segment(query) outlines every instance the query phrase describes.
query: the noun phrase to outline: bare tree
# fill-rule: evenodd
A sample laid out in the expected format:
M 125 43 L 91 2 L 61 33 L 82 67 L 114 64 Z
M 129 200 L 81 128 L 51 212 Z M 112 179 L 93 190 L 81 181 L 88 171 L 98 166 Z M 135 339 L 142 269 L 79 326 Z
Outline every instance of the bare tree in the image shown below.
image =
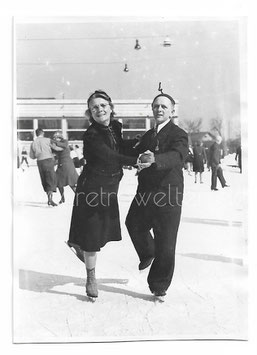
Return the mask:
M 222 135 L 223 125 L 223 120 L 219 117 L 218 116 L 216 117 L 211 119 L 210 124 L 211 131 L 212 131 L 220 135 L 220 136 Z
M 184 120 L 183 123 L 183 127 L 188 134 L 195 133 L 201 132 L 200 131 L 202 124 L 202 118 L 199 118 L 195 120 L 191 119 L 192 120 Z

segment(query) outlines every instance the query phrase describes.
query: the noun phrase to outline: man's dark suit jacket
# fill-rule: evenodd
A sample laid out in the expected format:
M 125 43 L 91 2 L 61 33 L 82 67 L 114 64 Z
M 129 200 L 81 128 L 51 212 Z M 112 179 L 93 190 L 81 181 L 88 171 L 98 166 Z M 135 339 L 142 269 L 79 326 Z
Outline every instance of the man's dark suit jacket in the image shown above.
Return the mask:
M 154 152 L 155 156 L 155 162 L 148 168 L 144 169 L 139 173 L 138 180 L 138 192 L 144 192 L 165 190 L 169 186 L 176 186 L 183 193 L 183 168 L 185 159 L 188 153 L 188 134 L 171 121 L 163 127 L 156 136 L 154 128 L 149 130 L 144 134 L 138 147 L 137 148 L 140 154 L 147 150 Z
M 220 164 L 221 154 L 220 148 L 217 142 L 215 142 L 210 146 L 209 151 L 209 165 L 212 166 L 216 166 Z

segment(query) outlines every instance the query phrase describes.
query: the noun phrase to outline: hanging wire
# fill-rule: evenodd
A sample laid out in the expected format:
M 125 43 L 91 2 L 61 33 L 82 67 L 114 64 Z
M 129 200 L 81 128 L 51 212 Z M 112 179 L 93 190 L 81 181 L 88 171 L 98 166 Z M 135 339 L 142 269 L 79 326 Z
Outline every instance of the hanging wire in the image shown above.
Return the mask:
M 122 36 L 120 37 L 116 36 L 114 37 L 74 37 L 54 38 L 47 38 L 49 37 L 41 38 L 27 38 L 29 37 L 21 38 L 17 38 L 17 41 L 65 41 L 84 40 L 116 40 L 133 39 L 136 37 L 134 36 Z M 140 38 L 145 38 L 143 39 L 150 38 L 163 38 L 166 36 L 160 35 L 152 35 L 150 36 L 140 36 Z
M 174 62 L 181 60 L 191 60 L 199 58 L 203 60 L 210 57 L 215 58 L 219 58 L 227 54 L 230 55 L 231 51 L 228 46 L 227 51 L 223 51 L 219 53 L 216 51 L 211 51 L 203 53 L 190 54 L 182 55 L 174 55 L 167 57 L 156 56 L 156 57 L 151 56 L 150 60 L 153 62 L 155 61 L 158 62 L 170 61 L 171 60 Z M 15 64 L 18 66 L 27 66 L 31 65 L 36 66 L 44 66 L 67 65 L 95 65 L 120 64 L 125 62 L 121 60 L 117 61 L 99 62 L 94 61 L 92 62 L 69 62 L 71 61 L 63 62 L 51 62 L 46 60 L 45 62 L 19 62 Z M 136 63 L 149 62 L 149 57 L 144 58 L 136 59 L 129 59 L 130 62 Z

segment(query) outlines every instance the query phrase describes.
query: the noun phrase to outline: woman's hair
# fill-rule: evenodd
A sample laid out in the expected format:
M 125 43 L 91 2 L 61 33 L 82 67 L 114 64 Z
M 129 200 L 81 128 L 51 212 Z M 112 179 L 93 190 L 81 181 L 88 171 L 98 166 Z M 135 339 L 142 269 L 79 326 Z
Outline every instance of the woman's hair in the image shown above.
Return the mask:
M 91 112 L 89 106 L 90 101 L 93 99 L 97 98 L 101 98 L 107 101 L 109 104 L 111 108 L 111 112 L 110 119 L 112 120 L 115 114 L 114 110 L 114 106 L 110 97 L 102 90 L 96 90 L 95 92 L 91 94 L 87 100 L 87 104 L 88 108 L 85 112 L 85 115 L 88 116 L 89 121 L 92 123 L 93 121 L 92 113 Z
M 62 131 L 59 130 L 55 132 L 53 136 L 54 139 L 58 138 L 63 139 L 63 135 Z

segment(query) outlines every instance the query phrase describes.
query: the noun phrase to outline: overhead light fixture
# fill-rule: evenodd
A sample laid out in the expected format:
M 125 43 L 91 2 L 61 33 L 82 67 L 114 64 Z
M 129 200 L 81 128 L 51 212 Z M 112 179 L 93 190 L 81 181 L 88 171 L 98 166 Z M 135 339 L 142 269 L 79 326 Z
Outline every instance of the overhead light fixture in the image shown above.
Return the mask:
M 171 45 L 171 41 L 169 36 L 166 36 L 165 40 L 164 38 L 163 46 L 166 47 L 170 47 Z
M 125 66 L 123 70 L 124 72 L 128 72 L 129 70 L 127 64 L 125 64 Z
M 161 82 L 159 82 L 158 92 L 159 91 L 160 91 L 162 95 L 163 93 L 163 91 Z
M 141 47 L 138 40 L 136 38 L 136 44 L 134 48 L 134 49 L 139 50 L 141 49 Z

